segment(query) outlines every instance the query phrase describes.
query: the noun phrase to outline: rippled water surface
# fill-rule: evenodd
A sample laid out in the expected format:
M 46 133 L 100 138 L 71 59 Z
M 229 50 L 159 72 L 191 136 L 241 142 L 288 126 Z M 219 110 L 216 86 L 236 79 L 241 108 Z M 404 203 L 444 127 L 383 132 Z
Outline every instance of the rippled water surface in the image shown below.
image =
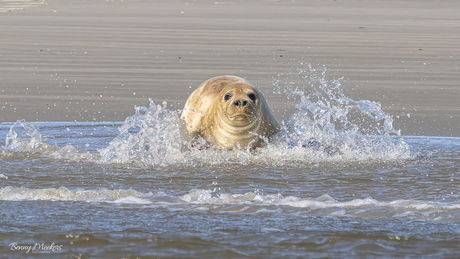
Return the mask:
M 460 256 L 460 203 L 459 199 L 460 175 L 460 138 L 403 136 L 392 127 L 392 118 L 381 110 L 378 103 L 366 100 L 355 101 L 344 96 L 338 81 L 326 80 L 317 73 L 318 77 L 309 77 L 308 92 L 291 84 L 281 85 L 276 81 L 274 90 L 297 99 L 296 113 L 282 123 L 284 128 L 273 141 L 254 151 L 245 150 L 229 151 L 214 149 L 202 150 L 190 149 L 180 140 L 176 113 L 152 102 L 149 107 L 137 107 L 135 113 L 124 122 L 110 123 L 28 123 L 24 121 L 0 124 L 0 227 L 1 253 L 11 257 L 48 257 L 105 258 L 128 257 L 246 258 L 347 257 L 456 257 Z M 48 245 L 27 251 L 26 247 L 37 243 Z

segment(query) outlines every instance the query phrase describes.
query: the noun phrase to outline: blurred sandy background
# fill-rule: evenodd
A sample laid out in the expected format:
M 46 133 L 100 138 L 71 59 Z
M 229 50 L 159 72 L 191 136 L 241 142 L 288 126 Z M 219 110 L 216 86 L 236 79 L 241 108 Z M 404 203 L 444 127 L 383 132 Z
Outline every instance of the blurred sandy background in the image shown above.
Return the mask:
M 460 136 L 460 1 L 407 0 L 403 1 L 382 0 L 290 1 L 283 0 L 265 1 L 215 1 L 88 0 L 0 1 L 0 122 L 11 122 L 21 118 L 30 121 L 120 121 L 132 114 L 134 105 L 146 106 L 150 97 L 159 104 L 166 99 L 171 109 L 181 109 L 188 95 L 203 81 L 217 75 L 229 74 L 245 77 L 263 92 L 278 121 L 292 114 L 295 103 L 287 102 L 285 96 L 273 94 L 273 78 L 285 79 L 291 70 L 307 68 L 300 63 L 310 63 L 317 68 L 327 67 L 330 78 L 343 78 L 342 83 L 346 95 L 356 100 L 362 99 L 380 102 L 384 110 L 394 116 L 396 128 L 408 135 Z

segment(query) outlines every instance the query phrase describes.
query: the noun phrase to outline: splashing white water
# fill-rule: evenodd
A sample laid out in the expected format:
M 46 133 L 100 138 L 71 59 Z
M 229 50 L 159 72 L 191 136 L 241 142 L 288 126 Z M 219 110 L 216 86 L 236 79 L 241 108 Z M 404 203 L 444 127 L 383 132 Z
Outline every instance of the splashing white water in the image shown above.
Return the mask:
M 135 107 L 135 114 L 126 118 L 125 122 L 119 129 L 120 135 L 110 142 L 109 147 L 99 150 L 102 163 L 136 163 L 140 164 L 165 166 L 184 161 L 184 157 L 181 151 L 181 147 L 178 124 L 176 119 L 177 113 L 166 109 L 166 101 L 163 106 L 156 105 L 150 98 L 150 103 L 149 107 Z
M 120 130 L 120 135 L 105 149 L 100 150 L 103 163 L 133 163 L 164 166 L 187 163 L 190 167 L 194 165 L 232 163 L 248 164 L 259 163 L 280 166 L 292 163 L 306 163 L 326 161 L 361 160 L 390 160 L 411 158 L 409 146 L 402 140 L 392 137 L 401 134 L 392 127 L 393 120 L 390 115 L 382 111 L 379 103 L 366 100 L 356 101 L 344 96 L 339 79 L 327 79 L 326 69 L 317 70 L 308 65 L 308 69 L 298 69 L 290 73 L 286 84 L 281 84 L 281 79 L 275 80 L 274 85 L 277 92 L 291 98 L 300 98 L 296 107 L 296 112 L 290 117 L 282 122 L 282 129 L 272 142 L 253 152 L 242 150 L 231 151 L 210 149 L 206 150 L 181 150 L 178 125 L 176 120 L 177 112 L 167 110 L 165 103 L 162 107 L 151 102 L 149 107 L 137 107 L 134 115 L 127 118 Z
M 63 160 L 75 162 L 88 161 L 95 161 L 99 159 L 99 155 L 83 150 L 79 150 L 71 145 L 66 145 L 60 149 L 55 143 L 54 145 L 50 144 L 48 138 L 43 136 L 40 132 L 38 126 L 32 123 L 29 123 L 24 120 L 19 120 L 11 126 L 7 135 L 6 134 L 4 150 L 0 153 L 0 157 L 13 157 L 18 154 L 29 153 L 39 154 L 39 155 L 59 160 Z
M 401 160 L 411 158 L 410 146 L 398 137 L 401 133 L 393 128 L 391 116 L 381 110 L 380 103 L 366 100 L 355 101 L 345 96 L 339 79 L 329 79 L 325 69 L 317 70 L 307 64 L 307 69 L 297 69 L 286 75 L 281 75 L 274 81 L 275 93 L 282 94 L 289 99 L 297 99 L 296 112 L 281 123 L 282 130 L 274 137 L 273 141 L 254 151 L 242 150 L 229 151 L 218 149 L 199 150 L 195 149 L 183 149 L 177 119 L 177 111 L 167 110 L 165 101 L 160 107 L 150 100 L 149 107 L 135 107 L 135 114 L 128 117 L 119 129 L 120 134 L 110 142 L 106 148 L 99 149 L 99 155 L 77 150 L 71 146 L 60 148 L 47 144 L 40 134 L 37 126 L 20 120 L 11 127 L 6 139 L 5 149 L 11 151 L 28 151 L 45 148 L 52 152 L 49 157 L 73 161 L 91 160 L 106 164 L 136 164 L 140 166 L 164 166 L 181 165 L 194 166 L 230 164 L 262 164 L 276 166 L 284 166 L 292 164 L 308 164 L 327 161 Z M 22 135 L 17 133 L 23 131 Z
M 287 75 L 280 75 L 274 79 L 274 94 L 284 94 L 289 100 L 298 100 L 295 113 L 287 119 L 282 122 L 283 129 L 279 141 L 287 143 L 291 146 L 299 146 L 319 149 L 318 146 L 323 146 L 322 150 L 330 154 L 339 154 L 345 159 L 355 159 L 359 160 L 372 159 L 403 159 L 411 157 L 409 147 L 403 140 L 391 136 L 400 136 L 400 131 L 393 128 L 393 120 L 390 115 L 382 111 L 380 103 L 367 100 L 356 101 L 345 96 L 343 92 L 340 79 L 328 78 L 326 68 L 316 69 L 307 63 L 307 69 L 299 68 L 292 71 Z
M 46 138 L 42 138 L 42 136 L 39 132 L 39 127 L 33 124 L 25 122 L 25 120 L 19 120 L 12 125 L 5 139 L 5 150 L 18 152 L 43 151 L 41 150 L 52 148 L 48 143 Z
M 328 78 L 327 69 L 323 67 L 322 69 L 314 69 L 310 64 L 306 64 L 308 69 L 299 68 L 286 75 L 282 74 L 274 79 L 275 94 L 284 94 L 289 99 L 301 100 L 296 106 L 296 113 L 284 122 L 290 131 L 304 127 L 314 125 L 318 129 L 321 134 L 320 136 L 316 133 L 315 137 L 321 137 L 321 135 L 339 135 L 347 134 L 352 135 L 400 135 L 400 131 L 394 129 L 392 125 L 393 121 L 392 117 L 388 114 L 382 111 L 380 103 L 367 100 L 356 101 L 344 95 L 340 79 Z

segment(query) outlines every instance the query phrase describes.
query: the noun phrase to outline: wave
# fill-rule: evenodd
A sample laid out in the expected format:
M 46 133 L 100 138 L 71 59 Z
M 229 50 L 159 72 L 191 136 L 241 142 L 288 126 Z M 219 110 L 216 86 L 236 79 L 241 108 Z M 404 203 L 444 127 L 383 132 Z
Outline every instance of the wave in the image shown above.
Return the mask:
M 378 201 L 369 197 L 364 199 L 356 199 L 345 202 L 339 202 L 327 194 L 321 196 L 317 198 L 309 199 L 303 199 L 293 196 L 284 197 L 280 194 L 272 195 L 264 195 L 251 192 L 243 194 L 219 194 L 212 190 L 194 189 L 187 194 L 179 198 L 189 203 L 200 204 L 232 204 L 237 203 L 252 202 L 256 204 L 265 205 L 290 206 L 290 207 L 315 209 L 326 208 L 345 208 L 349 209 L 353 208 L 374 207 L 390 208 L 394 209 L 419 210 L 460 210 L 460 204 L 453 204 L 412 200 L 398 200 L 386 202 Z
M 51 201 L 72 201 L 103 202 L 116 204 L 161 205 L 161 207 L 176 210 L 207 210 L 211 207 L 215 210 L 231 213 L 235 212 L 248 213 L 275 212 L 304 211 L 311 214 L 318 215 L 365 217 L 373 218 L 378 217 L 409 218 L 415 220 L 460 220 L 460 204 L 415 200 L 379 201 L 369 197 L 364 199 L 355 199 L 348 201 L 338 201 L 326 194 L 316 198 L 301 198 L 293 196 L 284 197 L 280 194 L 263 194 L 255 192 L 249 192 L 238 194 L 219 193 L 215 190 L 194 189 L 181 196 L 171 196 L 164 193 L 144 193 L 130 189 L 119 189 L 113 190 L 103 189 L 91 190 L 79 189 L 71 190 L 65 187 L 55 188 L 36 189 L 21 187 L 14 187 L 8 186 L 0 189 L 0 200 L 15 201 L 27 200 L 32 201 L 46 200 Z
M 119 204 L 129 200 L 136 201 L 136 197 L 140 197 L 146 195 L 148 195 L 134 190 L 117 189 L 115 190 L 102 189 L 98 190 L 89 190 L 81 189 L 71 190 L 65 187 L 56 188 L 34 189 L 22 187 L 17 188 L 15 187 L 7 186 L 0 189 L 0 200 L 44 200 L 67 201 L 94 201 L 115 200 L 120 199 Z

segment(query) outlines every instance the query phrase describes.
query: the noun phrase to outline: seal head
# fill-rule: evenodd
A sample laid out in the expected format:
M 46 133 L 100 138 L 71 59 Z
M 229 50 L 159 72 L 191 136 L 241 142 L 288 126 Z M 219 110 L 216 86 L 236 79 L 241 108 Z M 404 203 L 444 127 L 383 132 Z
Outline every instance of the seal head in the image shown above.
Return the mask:
M 260 92 L 243 79 L 235 76 L 222 76 L 214 78 L 208 80 L 202 84 L 190 95 L 180 116 L 184 128 L 186 129 L 181 131 L 192 139 L 192 143 L 200 137 L 206 140 L 209 145 L 217 145 L 228 149 L 239 148 L 254 148 L 259 146 L 264 142 L 263 138 L 268 139 L 275 134 L 280 129 L 278 124 L 272 115 L 265 100 Z

